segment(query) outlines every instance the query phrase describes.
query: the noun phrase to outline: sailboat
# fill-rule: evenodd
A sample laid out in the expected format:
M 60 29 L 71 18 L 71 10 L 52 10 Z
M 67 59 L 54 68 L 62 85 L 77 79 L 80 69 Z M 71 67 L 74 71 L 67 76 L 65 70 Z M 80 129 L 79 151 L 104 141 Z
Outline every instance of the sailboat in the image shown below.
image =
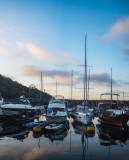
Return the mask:
M 92 121 L 93 113 L 89 111 L 89 109 L 87 101 L 87 94 L 88 96 L 87 91 L 87 64 L 86 49 L 86 40 L 87 36 L 85 36 L 85 67 L 84 82 L 84 104 L 83 106 L 79 105 L 78 104 L 77 109 L 74 115 L 74 120 L 82 124 L 87 125 Z
M 120 95 L 118 94 L 113 94 L 112 91 L 112 67 L 111 70 L 111 93 L 105 93 L 100 95 L 102 96 L 107 95 L 105 96 L 109 95 L 111 96 L 111 100 L 109 101 L 100 102 L 98 107 L 99 109 L 99 118 L 100 122 L 112 125 L 121 126 L 119 127 L 127 126 L 127 122 L 129 119 L 129 115 L 128 117 L 126 110 L 124 108 L 120 108 L 119 106 L 118 99 L 117 97 L 117 101 L 113 101 L 113 95 L 118 97 Z

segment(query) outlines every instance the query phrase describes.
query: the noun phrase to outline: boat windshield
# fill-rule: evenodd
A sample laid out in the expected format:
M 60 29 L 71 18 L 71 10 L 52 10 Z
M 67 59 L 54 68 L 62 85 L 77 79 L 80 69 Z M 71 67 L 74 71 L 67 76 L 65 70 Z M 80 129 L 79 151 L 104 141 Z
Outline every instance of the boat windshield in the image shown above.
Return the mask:
M 82 112 L 84 111 L 84 108 L 78 108 L 77 111 Z
M 10 102 L 13 104 L 30 104 L 28 100 L 29 99 L 23 98 L 18 98 L 15 100 Z
M 112 109 L 119 109 L 118 105 L 115 103 L 114 102 L 111 106 L 111 103 L 101 103 L 100 105 L 99 103 L 99 109 L 101 110 L 114 108 Z
M 64 108 L 49 108 L 49 111 L 52 112 L 57 112 L 58 111 L 63 112 L 67 110 Z
M 64 102 L 60 100 L 53 100 L 49 102 L 51 103 L 49 104 L 55 103 L 64 104 Z

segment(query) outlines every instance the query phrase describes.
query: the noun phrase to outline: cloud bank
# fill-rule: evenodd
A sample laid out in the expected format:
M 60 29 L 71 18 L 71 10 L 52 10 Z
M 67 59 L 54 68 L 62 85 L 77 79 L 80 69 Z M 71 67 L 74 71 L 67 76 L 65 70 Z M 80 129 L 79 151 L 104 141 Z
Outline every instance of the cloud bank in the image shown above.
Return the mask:
M 60 81 L 61 84 L 65 83 L 63 84 L 66 85 L 64 84 L 69 84 L 71 83 L 70 79 L 71 73 L 67 71 L 59 70 L 44 70 L 40 69 L 37 67 L 33 65 L 23 65 L 19 66 L 19 67 L 24 75 L 35 77 L 39 77 L 42 71 L 43 77 L 51 78 L 59 81 Z
M 102 72 L 98 72 L 100 73 L 92 74 L 91 77 L 91 81 L 94 83 L 104 86 L 110 86 L 111 84 L 111 78 L 109 74 Z M 112 81 L 113 85 L 117 85 L 118 84 L 117 81 L 113 80 Z
M 26 58 L 28 57 L 26 53 L 20 48 L 12 49 L 8 49 L 1 47 L 0 48 L 0 54 L 6 56 L 12 57 L 19 58 L 19 57 Z

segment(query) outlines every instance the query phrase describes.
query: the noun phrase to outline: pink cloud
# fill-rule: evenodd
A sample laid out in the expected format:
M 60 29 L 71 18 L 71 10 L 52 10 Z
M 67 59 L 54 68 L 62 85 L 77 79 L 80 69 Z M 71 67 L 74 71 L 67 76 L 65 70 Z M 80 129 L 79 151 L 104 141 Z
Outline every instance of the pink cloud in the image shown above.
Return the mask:
M 80 64 L 80 61 L 75 59 L 75 58 L 72 57 L 68 54 L 64 54 L 64 58 L 62 59 L 66 59 L 68 63 Z
M 59 63 L 62 64 L 68 64 L 72 63 L 76 64 L 80 64 L 80 62 L 74 58 L 72 57 L 68 54 L 59 54 L 61 55 L 52 54 L 40 48 L 34 44 L 30 43 L 26 45 L 27 50 L 34 56 L 39 59 L 43 59 L 47 60 L 46 59 L 51 61 L 58 62 L 59 65 Z
M 9 55 L 9 51 L 4 48 L 0 47 L 0 54 L 5 55 Z
M 127 17 L 121 20 L 118 20 L 110 29 L 108 33 L 103 36 L 102 39 L 106 40 L 104 41 L 109 41 L 113 39 L 114 38 L 124 35 L 129 35 L 129 17 Z
M 22 71 L 24 75 L 33 76 L 39 76 L 41 74 L 41 70 L 36 67 L 37 66 L 31 65 L 22 65 L 18 67 L 22 70 Z
M 54 55 L 51 54 L 47 52 L 35 45 L 31 43 L 28 43 L 30 44 L 26 44 L 28 45 L 26 46 L 28 51 L 38 58 L 40 59 L 41 58 L 46 59 L 59 61 L 59 58 Z
M 4 34 L 6 32 L 2 29 L 0 29 L 0 34 Z
M 0 48 L 0 54 L 6 56 L 10 56 L 18 58 L 21 57 L 26 58 L 29 56 L 26 54 L 25 53 L 21 48 L 11 49 L 13 50 L 9 49 L 8 49 L 1 47 Z

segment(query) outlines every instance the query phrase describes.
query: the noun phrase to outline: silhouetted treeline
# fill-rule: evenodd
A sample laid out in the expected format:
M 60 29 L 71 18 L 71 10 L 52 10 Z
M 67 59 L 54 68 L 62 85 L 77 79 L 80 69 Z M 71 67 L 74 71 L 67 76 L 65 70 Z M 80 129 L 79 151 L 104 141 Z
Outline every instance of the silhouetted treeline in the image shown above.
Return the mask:
M 7 100 L 11 100 L 17 98 L 18 98 L 22 95 L 23 95 L 28 98 L 32 101 L 35 102 L 39 102 L 40 100 L 40 95 L 42 100 L 43 101 L 49 101 L 51 99 L 51 95 L 50 95 L 46 93 L 42 92 L 36 88 L 30 88 L 25 86 L 21 84 L 16 81 L 14 81 L 10 78 L 4 76 L 0 74 L 0 92 L 3 98 Z

